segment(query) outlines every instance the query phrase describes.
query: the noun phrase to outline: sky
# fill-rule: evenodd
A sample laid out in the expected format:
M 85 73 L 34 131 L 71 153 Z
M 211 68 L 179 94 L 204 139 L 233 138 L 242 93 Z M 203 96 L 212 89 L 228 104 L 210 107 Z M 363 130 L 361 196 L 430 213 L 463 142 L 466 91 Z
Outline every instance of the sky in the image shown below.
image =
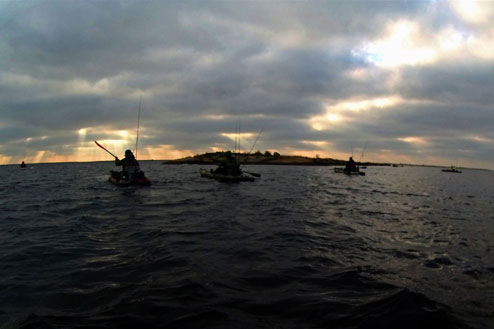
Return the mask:
M 202 153 L 234 149 L 238 138 L 241 152 L 256 151 L 346 159 L 350 156 L 362 161 L 461 166 L 494 169 L 494 1 L 431 0 L 415 1 L 294 1 L 244 0 L 200 1 L 0 0 L 0 164 L 108 160 L 113 158 L 94 144 L 95 139 L 121 158 L 126 149 L 135 150 L 139 119 L 138 159 L 173 159 Z

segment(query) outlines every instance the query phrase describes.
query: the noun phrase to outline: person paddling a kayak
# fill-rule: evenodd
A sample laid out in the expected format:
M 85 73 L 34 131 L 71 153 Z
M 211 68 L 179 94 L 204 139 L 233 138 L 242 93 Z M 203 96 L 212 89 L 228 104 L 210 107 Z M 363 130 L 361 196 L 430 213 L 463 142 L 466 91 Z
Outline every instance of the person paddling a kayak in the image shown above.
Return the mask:
M 20 165 L 21 168 L 26 168 L 27 166 L 23 160 L 22 163 Z
M 118 166 L 122 166 L 122 178 L 129 180 L 134 178 L 135 174 L 140 172 L 139 165 L 138 161 L 135 158 L 131 150 L 126 150 L 125 153 L 125 158 L 121 160 L 118 159 L 118 157 L 115 157 L 115 165 Z
M 355 162 L 351 156 L 345 167 L 345 172 L 356 172 L 358 171 L 358 167 L 357 167 Z
M 227 151 L 226 153 L 225 151 L 225 157 L 220 163 L 218 167 L 213 173 L 228 176 L 238 176 L 242 174 L 242 171 L 241 171 L 239 162 L 237 160 L 233 155 L 231 151 Z

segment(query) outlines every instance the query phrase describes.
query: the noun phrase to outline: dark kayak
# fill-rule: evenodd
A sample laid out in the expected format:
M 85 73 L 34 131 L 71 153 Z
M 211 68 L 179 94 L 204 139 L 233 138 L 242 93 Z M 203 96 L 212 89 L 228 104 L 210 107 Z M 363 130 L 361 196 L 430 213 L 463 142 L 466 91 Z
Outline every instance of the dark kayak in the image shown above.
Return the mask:
M 201 177 L 204 177 L 214 179 L 225 182 L 231 182 L 250 181 L 254 181 L 255 177 L 249 174 L 243 173 L 241 175 L 235 176 L 216 174 L 211 171 L 209 171 L 206 169 L 200 168 L 200 173 Z
M 118 180 L 114 177 L 110 177 L 109 180 L 112 184 L 123 187 L 134 186 L 150 186 L 151 182 L 147 177 L 134 179 L 128 180 Z
M 447 172 L 458 173 L 462 173 L 462 171 L 453 169 L 442 169 L 443 172 Z
M 125 179 L 121 178 L 121 172 L 111 171 L 111 175 L 108 181 L 117 186 L 125 187 L 132 186 L 149 186 L 151 185 L 151 181 L 146 177 L 145 177 L 143 172 L 137 177 L 130 179 Z
M 348 175 L 365 175 L 365 172 L 357 171 L 348 171 L 344 169 L 346 168 L 334 168 L 334 172 L 336 173 L 340 173 Z

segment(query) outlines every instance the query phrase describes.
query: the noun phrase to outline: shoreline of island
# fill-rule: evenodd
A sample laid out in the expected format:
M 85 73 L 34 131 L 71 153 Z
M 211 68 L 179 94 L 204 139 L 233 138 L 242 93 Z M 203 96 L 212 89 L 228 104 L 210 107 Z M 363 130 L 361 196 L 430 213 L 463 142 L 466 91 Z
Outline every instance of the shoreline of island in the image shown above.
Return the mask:
M 343 160 L 328 158 L 322 158 L 318 157 L 314 158 L 294 155 L 282 155 L 276 152 L 272 153 L 268 152 L 262 153 L 235 153 L 235 156 L 242 165 L 289 165 L 312 166 L 344 166 L 347 162 L 347 160 Z M 224 157 L 224 152 L 211 152 L 173 160 L 164 160 L 161 164 L 190 164 L 213 165 L 218 164 Z M 359 166 L 390 166 L 390 163 L 357 162 Z

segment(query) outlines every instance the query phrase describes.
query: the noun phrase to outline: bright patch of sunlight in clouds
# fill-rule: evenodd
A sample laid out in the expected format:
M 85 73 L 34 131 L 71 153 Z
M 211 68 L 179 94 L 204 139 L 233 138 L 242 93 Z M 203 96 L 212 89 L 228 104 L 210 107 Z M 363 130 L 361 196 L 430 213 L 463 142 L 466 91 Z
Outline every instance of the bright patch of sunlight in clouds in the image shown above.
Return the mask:
M 410 136 L 408 137 L 398 138 L 398 140 L 408 143 L 413 144 L 426 144 L 427 142 L 426 138 L 414 136 Z
M 347 111 L 358 112 L 367 110 L 375 108 L 386 108 L 395 105 L 402 100 L 397 96 L 391 96 L 389 97 L 384 97 L 372 99 L 361 100 L 344 102 L 336 104 L 337 105 L 327 107 L 327 111 L 333 111 L 342 112 Z M 328 114 L 328 120 L 329 118 L 329 112 Z
M 245 139 L 247 139 L 252 137 L 255 135 L 252 133 L 242 133 L 238 134 L 234 133 L 222 133 L 221 135 L 230 139 L 234 141 L 240 139 L 240 140 Z
M 326 104 L 325 109 L 326 113 L 321 116 L 317 116 L 313 117 L 308 120 L 309 124 L 314 130 L 321 131 L 345 122 L 348 118 L 345 113 L 350 112 L 359 112 L 377 109 L 385 109 L 394 106 L 403 102 L 400 96 L 390 96 L 388 97 L 383 97 L 372 99 L 349 101 L 342 102 L 332 105 Z
M 488 0 L 479 1 L 471 0 L 450 0 L 449 2 L 458 15 L 468 22 L 476 24 L 492 23 L 492 20 L 494 16 L 494 5 L 492 1 Z
M 318 146 L 320 147 L 328 145 L 328 142 L 326 141 L 311 141 L 303 140 L 305 141 L 301 141 L 301 143 L 306 144 L 308 144 Z
M 483 143 L 494 143 L 494 139 L 490 139 L 485 137 L 479 136 L 470 136 L 466 139 L 472 140 L 476 142 Z
M 436 58 L 436 54 L 434 50 L 423 44 L 419 23 L 407 21 L 398 21 L 389 25 L 388 30 L 388 35 L 380 40 L 369 42 L 361 51 L 368 61 L 378 66 L 387 67 L 396 67 L 404 65 L 411 65 L 411 66 L 433 62 Z

